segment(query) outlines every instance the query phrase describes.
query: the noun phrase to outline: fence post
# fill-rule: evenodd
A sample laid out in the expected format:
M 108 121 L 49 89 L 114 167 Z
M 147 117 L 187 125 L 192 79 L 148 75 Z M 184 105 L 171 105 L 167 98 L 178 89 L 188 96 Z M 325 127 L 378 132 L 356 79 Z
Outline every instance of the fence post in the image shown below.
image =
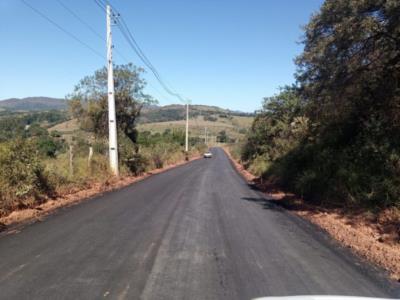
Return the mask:
M 93 147 L 91 146 L 89 146 L 88 162 L 88 168 L 90 173 L 91 171 L 91 162 L 93 155 Z
M 73 164 L 73 145 L 70 144 L 69 147 L 69 168 L 70 176 L 73 176 L 74 175 Z

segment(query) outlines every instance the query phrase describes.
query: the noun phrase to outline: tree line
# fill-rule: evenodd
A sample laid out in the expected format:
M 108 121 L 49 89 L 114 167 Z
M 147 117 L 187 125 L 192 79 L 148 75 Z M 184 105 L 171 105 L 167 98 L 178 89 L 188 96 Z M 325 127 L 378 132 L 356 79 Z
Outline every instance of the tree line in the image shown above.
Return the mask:
M 247 166 L 264 178 L 302 195 L 308 201 L 338 205 L 362 205 L 380 207 L 400 204 L 400 2 L 396 0 L 353 1 L 345 0 L 326 0 L 319 11 L 313 15 L 305 27 L 303 39 L 304 51 L 296 59 L 296 83 L 292 86 L 283 87 L 277 95 L 264 99 L 262 109 L 257 113 L 246 143 L 241 150 L 241 158 Z

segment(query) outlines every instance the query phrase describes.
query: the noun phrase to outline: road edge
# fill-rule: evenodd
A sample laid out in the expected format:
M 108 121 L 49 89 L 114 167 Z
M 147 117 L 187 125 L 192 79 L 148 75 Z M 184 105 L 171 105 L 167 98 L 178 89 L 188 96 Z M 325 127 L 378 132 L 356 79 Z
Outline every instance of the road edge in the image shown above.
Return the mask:
M 59 210 L 71 207 L 110 193 L 115 192 L 152 177 L 169 171 L 176 168 L 180 167 L 202 158 L 202 155 L 195 155 L 187 160 L 183 159 L 177 163 L 168 165 L 162 168 L 152 170 L 140 176 L 127 176 L 121 177 L 114 182 L 108 184 L 102 183 L 97 183 L 87 188 L 81 189 L 75 192 L 60 196 L 30 208 L 17 210 L 4 217 L 0 218 L 0 237 L 18 232 L 23 228 L 31 224 L 42 221 L 47 217 L 54 214 Z M 8 219 L 12 220 L 13 218 L 12 214 L 22 214 L 16 221 L 8 221 Z M 26 212 L 26 216 L 22 215 Z
M 329 246 L 339 256 L 347 262 L 351 264 L 364 274 L 374 281 L 385 290 L 396 299 L 400 299 L 400 283 L 390 277 L 390 272 L 381 266 L 357 253 L 330 234 L 330 232 L 302 215 L 286 209 L 270 200 L 274 200 L 264 192 L 257 188 L 253 181 L 256 177 L 245 169 L 241 164 L 234 159 L 228 149 L 221 147 L 228 158 L 233 168 L 242 179 L 261 197 L 273 205 L 279 210 L 286 213 L 288 217 L 304 230 L 310 234 L 320 242 L 325 245 Z

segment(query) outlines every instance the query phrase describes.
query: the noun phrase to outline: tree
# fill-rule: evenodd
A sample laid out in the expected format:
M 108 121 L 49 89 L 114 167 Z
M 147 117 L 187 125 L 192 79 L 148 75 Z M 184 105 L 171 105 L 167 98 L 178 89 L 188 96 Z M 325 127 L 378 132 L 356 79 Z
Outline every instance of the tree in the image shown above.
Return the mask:
M 313 122 L 317 125 L 321 131 L 330 131 L 338 126 L 348 127 L 355 132 L 359 132 L 373 119 L 378 119 L 382 122 L 381 126 L 391 131 L 400 126 L 400 92 L 399 88 L 400 76 L 400 2 L 396 0 L 351 1 L 347 0 L 327 0 L 322 6 L 321 11 L 313 17 L 305 29 L 305 34 L 303 42 L 305 46 L 303 54 L 297 58 L 298 71 L 297 77 L 302 89 L 302 96 L 309 101 L 308 113 Z
M 37 197 L 42 193 L 51 192 L 51 188 L 47 180 L 44 168 L 40 161 L 35 144 L 31 141 L 24 139 L 17 139 L 4 143 L 0 143 L 0 169 L 2 173 L 0 177 L 0 215 L 2 215 L 11 209 L 29 202 L 30 197 Z
M 70 100 L 69 103 L 72 116 L 78 119 L 82 129 L 92 132 L 98 136 L 107 136 L 108 132 L 107 81 L 107 69 L 104 67 L 93 74 L 82 79 L 75 88 L 73 93 L 69 96 Z M 145 71 L 130 64 L 120 65 L 114 67 L 114 78 L 117 126 L 119 132 L 124 133 L 134 144 L 137 138 L 136 121 L 144 104 L 154 103 L 153 99 L 143 91 L 146 84 L 140 75 Z
M 305 28 L 303 53 L 297 58 L 296 88 L 284 88 L 278 95 L 264 99 L 263 108 L 256 116 L 241 156 L 251 167 L 262 162 L 269 162 L 261 174 L 275 178 L 286 187 L 310 200 L 321 202 L 325 200 L 339 204 L 373 205 L 382 207 L 399 203 L 400 193 L 400 2 L 396 0 L 326 0 L 318 13 L 313 16 Z
M 223 130 L 219 132 L 217 136 L 217 140 L 221 143 L 226 143 L 228 141 L 228 137 L 226 132 L 227 131 Z
M 350 201 L 363 201 L 386 204 L 398 201 L 400 194 L 398 179 L 400 172 L 400 2 L 395 0 L 354 1 L 342 0 L 327 0 L 322 6 L 320 12 L 312 17 L 305 29 L 304 50 L 303 54 L 297 58 L 298 70 L 297 76 L 302 96 L 307 102 L 307 115 L 310 120 L 313 140 L 312 147 L 319 150 L 313 152 L 304 171 L 316 174 L 315 178 L 330 178 L 330 182 L 324 181 L 338 197 L 346 198 Z
M 254 120 L 246 143 L 243 150 L 242 160 L 247 161 L 255 158 L 258 156 L 264 156 L 266 160 L 273 161 L 285 154 L 296 146 L 301 137 L 304 135 L 308 127 L 307 119 L 303 116 L 304 112 L 304 105 L 299 96 L 296 86 L 286 86 L 281 88 L 279 93 L 271 97 L 264 98 L 262 109 L 256 116 Z

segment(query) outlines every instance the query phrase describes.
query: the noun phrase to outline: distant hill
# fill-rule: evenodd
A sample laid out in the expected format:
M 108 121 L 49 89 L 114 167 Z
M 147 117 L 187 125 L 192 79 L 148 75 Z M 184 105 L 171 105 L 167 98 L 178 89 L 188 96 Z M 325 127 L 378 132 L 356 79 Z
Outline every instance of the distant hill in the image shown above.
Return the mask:
M 189 126 L 190 136 L 195 137 L 204 138 L 204 132 L 206 127 L 211 140 L 217 136 L 221 131 L 225 131 L 229 138 L 239 140 L 244 138 L 254 119 L 254 114 L 234 111 L 213 106 L 199 105 L 190 105 L 190 111 Z M 150 106 L 145 106 L 142 110 L 137 127 L 139 131 L 146 131 L 162 133 L 166 130 L 184 130 L 185 126 L 185 105 L 176 104 L 175 105 L 159 106 L 152 105 Z M 50 131 L 57 131 L 63 134 L 64 138 L 69 138 L 67 137 L 79 130 L 79 126 L 76 120 L 73 119 L 65 122 L 60 123 L 53 127 L 49 128 Z
M 216 137 L 220 132 L 225 131 L 229 139 L 238 140 L 244 139 L 246 134 L 254 119 L 254 114 L 220 108 L 215 106 L 197 105 L 191 105 L 190 108 L 189 126 L 190 136 L 203 139 L 205 130 L 207 130 L 210 141 L 214 141 Z M 179 130 L 183 131 L 185 127 L 186 110 L 184 105 L 175 104 L 175 105 L 145 107 L 142 111 L 139 121 L 138 131 L 146 131 L 162 133 L 166 130 Z
M 186 115 L 185 105 L 177 104 L 162 106 L 151 106 L 143 108 L 141 114 L 139 122 L 142 123 L 151 123 L 158 122 L 177 121 L 184 120 Z M 221 117 L 224 118 L 236 116 L 250 117 L 254 116 L 254 114 L 237 111 L 233 111 L 228 109 L 224 109 L 216 106 L 198 105 L 190 105 L 190 117 L 197 117 L 201 116 L 206 119 L 208 118 L 213 119 Z
M 21 99 L 17 98 L 6 99 L 0 101 L 0 110 L 3 109 L 11 111 L 38 111 L 59 110 L 63 110 L 67 109 L 68 103 L 67 105 L 67 100 L 63 99 L 44 97 L 30 97 L 26 98 Z

